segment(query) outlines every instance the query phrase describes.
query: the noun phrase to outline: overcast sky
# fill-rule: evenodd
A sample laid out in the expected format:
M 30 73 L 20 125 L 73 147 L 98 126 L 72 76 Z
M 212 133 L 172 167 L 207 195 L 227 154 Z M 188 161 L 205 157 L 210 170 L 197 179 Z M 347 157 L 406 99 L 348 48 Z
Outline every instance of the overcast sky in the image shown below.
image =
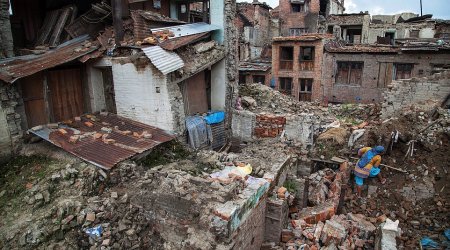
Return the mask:
M 420 0 L 345 0 L 346 13 L 357 13 L 368 10 L 371 15 L 376 14 L 393 14 L 403 12 L 412 12 L 420 14 Z M 433 18 L 446 19 L 450 19 L 450 0 L 422 0 L 423 4 L 423 14 L 433 14 Z M 279 0 L 258 0 L 261 2 L 265 2 L 272 7 L 278 6 Z M 239 2 L 252 2 L 252 0 L 236 0 Z

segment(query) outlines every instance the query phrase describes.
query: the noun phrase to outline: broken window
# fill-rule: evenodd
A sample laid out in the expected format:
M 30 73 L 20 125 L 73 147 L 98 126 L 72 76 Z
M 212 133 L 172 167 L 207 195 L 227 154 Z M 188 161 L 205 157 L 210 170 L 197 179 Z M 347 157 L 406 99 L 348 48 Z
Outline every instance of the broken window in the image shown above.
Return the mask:
M 279 80 L 280 85 L 279 86 L 279 91 L 283 93 L 283 94 L 290 95 L 292 94 L 292 78 L 282 77 L 280 77 Z
M 410 33 L 409 37 L 412 38 L 419 38 L 419 30 L 411 30 Z
M 239 74 L 239 84 L 245 84 L 246 82 L 246 75 L 242 74 Z
M 300 61 L 313 61 L 314 59 L 314 47 L 300 47 Z
M 411 78 L 412 74 L 413 64 L 395 64 L 395 79 L 393 80 L 403 79 L 407 79 Z
M 290 28 L 289 31 L 289 35 L 292 36 L 300 36 L 304 34 L 308 33 L 308 29 L 306 28 Z
M 293 47 L 280 47 L 280 69 L 283 70 L 292 70 L 293 68 L 293 56 L 294 58 L 293 51 Z
M 299 101 L 311 101 L 313 79 L 300 78 L 299 80 L 300 84 L 299 97 Z
M 253 83 L 260 83 L 264 85 L 265 83 L 265 76 L 263 75 L 254 75 L 253 78 Z
M 307 2 L 305 1 L 295 1 L 299 3 L 291 3 L 292 12 L 307 12 L 308 10 Z
M 364 63 L 362 62 L 337 62 L 336 84 L 355 85 L 361 85 L 362 83 L 362 72 Z

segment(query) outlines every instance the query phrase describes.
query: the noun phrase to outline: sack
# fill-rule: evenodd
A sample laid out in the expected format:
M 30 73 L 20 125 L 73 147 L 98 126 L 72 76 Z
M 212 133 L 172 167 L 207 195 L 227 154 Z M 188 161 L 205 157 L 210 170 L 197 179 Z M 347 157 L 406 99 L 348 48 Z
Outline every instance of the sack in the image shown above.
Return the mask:
M 363 168 L 368 164 L 369 164 L 372 159 L 376 156 L 376 154 L 373 150 L 372 148 L 365 153 L 363 155 L 361 158 L 358 162 L 358 166 L 359 168 Z

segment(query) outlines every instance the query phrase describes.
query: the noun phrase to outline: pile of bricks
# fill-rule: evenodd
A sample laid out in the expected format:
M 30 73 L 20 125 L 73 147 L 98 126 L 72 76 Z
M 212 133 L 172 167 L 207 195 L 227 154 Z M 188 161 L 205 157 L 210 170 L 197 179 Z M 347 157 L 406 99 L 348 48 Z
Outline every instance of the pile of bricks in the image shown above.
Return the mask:
M 265 138 L 269 137 L 273 138 L 279 135 L 283 132 L 286 122 L 286 118 L 283 116 L 268 115 L 264 114 L 261 114 L 256 116 L 256 125 L 254 129 L 254 135 L 258 138 Z
M 308 223 L 313 224 L 330 219 L 334 215 L 336 214 L 339 205 L 343 181 L 345 173 L 343 172 L 338 172 L 333 175 L 327 174 L 319 182 L 317 186 L 311 190 L 309 197 L 310 203 L 317 204 L 312 207 L 307 207 L 301 210 L 297 217 L 298 218 L 304 220 Z M 319 195 L 325 188 L 326 190 L 326 195 Z M 311 202 L 311 198 L 314 198 L 314 202 Z M 332 170 L 324 171 L 325 172 L 329 172 Z
M 344 249 L 367 248 L 373 247 L 375 236 L 376 227 L 362 215 L 350 213 L 346 215 L 335 215 L 330 219 L 324 222 L 320 221 L 314 224 L 310 224 L 303 220 L 292 220 L 290 227 L 282 231 L 281 239 L 287 249 L 324 249 L 320 247 L 329 247 L 325 249 Z

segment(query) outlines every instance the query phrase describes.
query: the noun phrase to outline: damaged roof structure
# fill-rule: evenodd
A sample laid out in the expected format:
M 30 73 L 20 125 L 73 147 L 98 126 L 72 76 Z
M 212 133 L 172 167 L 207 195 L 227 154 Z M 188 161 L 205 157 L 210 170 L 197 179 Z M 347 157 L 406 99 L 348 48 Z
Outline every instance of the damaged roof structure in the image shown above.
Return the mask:
M 8 134 L 2 137 L 2 145 L 20 145 L 20 138 L 27 129 L 41 125 L 64 122 L 83 115 L 104 112 L 118 115 L 118 119 L 129 119 L 156 128 L 180 135 L 185 129 L 186 118 L 190 116 L 203 116 L 225 111 L 229 79 L 226 69 L 233 70 L 225 65 L 225 44 L 232 41 L 225 40 L 223 35 L 226 25 L 219 17 L 223 15 L 222 3 L 200 4 L 200 18 L 170 12 L 170 6 L 178 4 L 166 2 L 159 5 L 142 5 L 137 1 L 129 3 L 123 11 L 123 16 L 118 19 L 112 2 L 102 1 L 88 7 L 80 3 L 47 10 L 41 26 L 39 35 L 32 29 L 28 40 L 23 41 L 30 49 L 17 50 L 23 55 L 2 60 L 0 72 L 1 87 L 5 103 L 4 107 Z M 222 146 L 216 142 L 224 142 L 225 123 L 223 119 L 207 126 L 214 126 L 213 135 L 220 138 L 205 137 L 203 143 L 210 146 L 214 138 L 216 148 Z M 12 18 L 12 22 L 21 17 L 23 10 L 21 5 L 12 5 L 15 14 Z M 198 10 L 198 6 L 190 4 L 193 13 Z M 9 146 L 4 152 L 8 154 L 14 152 Z M 109 163 L 101 166 L 108 168 L 113 166 Z M 5 93 L 17 93 L 10 96 Z M 35 133 L 45 138 L 47 136 Z M 197 18 L 194 22 L 190 18 Z

